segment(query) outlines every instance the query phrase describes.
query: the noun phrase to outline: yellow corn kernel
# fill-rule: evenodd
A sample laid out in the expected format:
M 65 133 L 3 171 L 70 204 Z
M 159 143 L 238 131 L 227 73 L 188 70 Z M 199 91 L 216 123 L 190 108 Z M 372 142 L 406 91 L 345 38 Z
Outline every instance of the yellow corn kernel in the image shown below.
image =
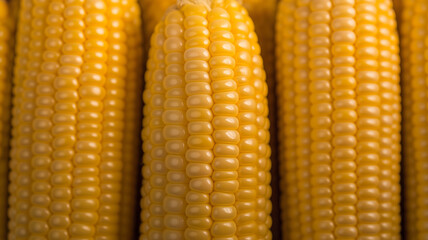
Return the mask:
M 427 56 L 425 55 L 427 43 L 425 33 L 428 22 L 426 17 L 428 2 L 413 0 L 415 1 L 400 1 L 400 5 L 401 11 L 399 24 L 400 30 L 402 66 L 403 96 L 403 119 L 404 123 L 403 127 L 404 157 L 404 186 L 405 192 L 404 196 L 405 208 L 404 212 L 406 239 L 423 239 L 428 237 L 428 232 L 426 228 L 428 221 L 424 214 L 428 211 L 424 202 L 427 198 L 426 191 L 427 181 L 425 177 L 426 173 L 424 162 L 426 161 L 428 152 L 424 145 L 428 137 L 426 120 L 427 112 L 426 103 L 427 99 L 426 94 L 427 90 L 426 79 L 427 73 L 426 68 Z
M 141 108 L 142 80 L 143 71 L 142 69 L 143 53 L 140 8 L 136 1 L 122 1 L 125 10 L 124 21 L 125 26 L 124 30 L 127 36 L 126 43 L 128 60 L 126 66 L 127 70 L 125 90 L 126 89 L 124 112 L 124 130 L 122 155 L 123 159 L 121 204 L 121 208 L 119 221 L 119 239 L 136 239 L 135 232 L 137 224 L 136 220 L 138 215 L 137 211 L 139 202 L 138 179 L 139 167 L 141 142 L 140 134 L 135 134 L 141 131 Z
M 270 196 L 270 157 L 267 94 L 268 89 L 259 47 L 252 22 L 246 10 L 236 1 L 220 0 L 211 2 L 179 1 L 167 11 L 152 36 L 146 75 L 146 84 L 144 93 L 143 146 L 143 184 L 142 189 L 140 239 L 225 239 L 246 238 L 271 239 Z
M 284 238 L 297 239 L 355 239 L 400 239 L 400 198 L 399 175 L 400 153 L 400 100 L 398 46 L 395 18 L 391 0 L 370 1 L 366 0 L 357 1 L 337 0 L 328 1 L 282 0 L 277 17 L 277 74 L 279 111 L 280 145 L 285 151 L 280 153 L 281 168 L 285 173 L 281 181 L 283 217 L 286 230 Z
M 0 206 L 0 238 L 7 239 L 7 221 L 8 189 L 7 187 L 8 183 L 7 174 L 8 176 L 9 145 L 10 115 L 11 93 L 12 71 L 14 40 L 13 36 L 14 34 L 15 25 L 16 1 L 9 3 L 5 1 L 0 1 L 0 85 L 1 117 L 0 122 L 1 126 L 0 133 L 0 173 L 2 177 L 0 180 L 0 189 L 1 193 Z

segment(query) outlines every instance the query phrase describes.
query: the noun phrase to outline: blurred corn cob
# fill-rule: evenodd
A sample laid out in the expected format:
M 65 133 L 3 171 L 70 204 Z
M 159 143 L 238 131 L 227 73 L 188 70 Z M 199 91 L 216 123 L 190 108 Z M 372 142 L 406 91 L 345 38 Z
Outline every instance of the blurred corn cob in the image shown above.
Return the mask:
M 285 173 L 281 182 L 283 193 L 281 205 L 283 212 L 283 231 L 285 239 L 400 239 L 400 188 L 399 184 L 400 156 L 400 101 L 398 43 L 394 13 L 391 0 L 372 1 L 368 0 L 281 0 L 277 17 L 277 90 L 279 110 L 281 172 Z
M 428 57 L 426 51 L 428 42 L 426 37 L 428 24 L 427 13 L 428 15 L 428 2 L 416 0 L 399 1 L 401 12 L 399 22 L 401 42 L 402 72 L 403 100 L 403 115 L 404 127 L 403 131 L 404 145 L 404 157 L 403 161 L 404 173 L 404 187 L 405 191 L 404 198 L 405 239 L 424 239 L 428 238 L 428 219 L 425 215 L 428 213 L 427 196 L 427 191 L 428 181 L 426 171 L 426 161 L 428 158 L 428 153 L 426 143 L 428 139 L 427 102 L 427 95 L 428 89 L 426 80 L 428 75 L 427 67 Z

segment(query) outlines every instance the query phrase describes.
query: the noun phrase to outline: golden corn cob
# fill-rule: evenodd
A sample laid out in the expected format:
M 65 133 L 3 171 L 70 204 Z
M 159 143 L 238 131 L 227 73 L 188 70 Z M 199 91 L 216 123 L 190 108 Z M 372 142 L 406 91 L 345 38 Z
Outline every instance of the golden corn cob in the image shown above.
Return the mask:
M 7 178 L 8 172 L 8 167 L 10 124 L 10 115 L 11 91 L 13 59 L 14 37 L 13 39 L 15 25 L 16 1 L 8 3 L 7 1 L 0 1 L 0 92 L 1 96 L 0 99 L 1 103 L 0 140 L 0 173 L 2 177 L 0 180 L 1 197 L 0 202 L 0 238 L 5 239 L 7 238 L 7 211 L 8 199 L 7 188 L 8 182 Z
M 404 169 L 405 209 L 404 213 L 406 234 L 405 239 L 424 239 L 428 237 L 428 232 L 426 228 L 428 222 L 425 216 L 427 210 L 426 199 L 426 188 L 427 184 L 426 173 L 426 168 L 427 150 L 425 144 L 428 138 L 426 114 L 427 114 L 426 97 L 427 90 L 426 79 L 427 73 L 426 68 L 426 63 L 428 59 L 425 53 L 426 51 L 427 40 L 425 35 L 428 22 L 426 17 L 428 4 L 427 2 L 414 0 L 415 1 L 400 1 L 401 14 L 399 24 L 400 28 L 402 65 L 404 126 L 403 132 L 404 140 Z
M 211 2 L 205 1 L 180 1 L 168 10 L 152 36 L 146 75 L 144 118 L 142 131 L 144 158 L 141 215 L 140 239 L 220 239 L 245 238 L 271 239 L 270 198 L 270 166 L 269 127 L 267 101 L 267 86 L 258 44 L 253 25 L 245 9 L 235 1 L 221 0 Z
M 119 239 L 120 218 L 132 218 L 132 214 L 122 215 L 121 203 L 122 185 L 123 144 L 138 138 L 136 131 L 138 127 L 135 117 L 130 116 L 127 122 L 134 127 L 134 138 L 130 129 L 125 129 L 125 101 L 132 101 L 124 96 L 127 89 L 134 98 L 138 93 L 138 71 L 130 75 L 127 71 L 133 69 L 126 64 L 129 60 L 141 62 L 141 51 L 136 51 L 134 55 L 128 54 L 129 37 L 141 39 L 139 24 L 130 24 L 131 18 L 140 16 L 136 1 L 104 0 L 68 1 L 22 0 L 18 29 L 17 51 L 14 82 L 13 118 L 10 185 L 9 239 Z M 126 163 L 138 167 L 137 157 L 131 158 L 128 153 Z M 138 146 L 130 144 L 129 153 L 138 153 Z M 131 109 L 138 111 L 135 104 L 130 103 Z M 123 228 L 132 232 L 132 224 Z
M 281 181 L 284 233 L 286 239 L 400 239 L 399 183 L 400 141 L 400 105 L 398 45 L 394 12 L 391 0 L 330 0 L 281 0 L 277 17 L 277 88 L 279 108 L 280 146 L 284 151 L 280 153 L 281 168 L 285 175 Z

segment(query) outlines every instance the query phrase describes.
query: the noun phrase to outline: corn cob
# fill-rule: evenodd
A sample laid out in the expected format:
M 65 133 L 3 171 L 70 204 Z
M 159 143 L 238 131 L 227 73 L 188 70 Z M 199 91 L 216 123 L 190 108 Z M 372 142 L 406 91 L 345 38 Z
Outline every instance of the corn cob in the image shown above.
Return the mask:
M 253 25 L 245 9 L 235 1 L 219 0 L 215 1 L 180 1 L 166 12 L 163 19 L 156 27 L 151 39 L 144 95 L 143 145 L 144 157 L 141 215 L 140 239 L 200 239 L 248 238 L 271 239 L 270 226 L 270 166 L 269 127 L 267 101 L 267 86 L 258 44 Z
M 280 149 L 285 149 L 280 154 L 281 168 L 285 176 L 281 181 L 283 217 L 286 239 L 399 239 L 400 227 L 399 206 L 400 114 L 398 51 L 395 18 L 390 0 L 373 1 L 369 0 L 333 0 L 329 1 L 281 0 L 277 17 L 277 88 L 279 107 Z
M 119 239 L 119 221 L 121 210 L 122 161 L 124 163 L 123 144 L 139 137 L 135 132 L 138 127 L 135 117 L 131 117 L 127 122 L 134 127 L 134 137 L 129 129 L 125 130 L 125 101 L 132 101 L 125 98 L 125 91 L 133 87 L 129 94 L 135 98 L 138 93 L 138 71 L 128 75 L 128 58 L 138 63 L 142 56 L 138 51 L 133 55 L 128 54 L 128 37 L 141 38 L 138 24 L 124 25 L 131 22 L 130 18 L 138 16 L 137 1 L 104 0 L 71 1 L 55 0 L 50 1 L 40 0 L 27 1 L 22 0 L 19 20 L 17 50 L 14 83 L 13 118 L 10 185 L 9 239 Z M 128 153 L 126 163 L 138 165 L 136 158 L 132 159 Z M 127 148 L 131 154 L 139 151 L 135 143 L 133 148 Z M 124 229 L 132 232 L 132 223 Z M 136 110 L 136 105 L 131 103 L 131 109 Z M 132 214 L 128 214 L 123 218 L 132 218 Z M 133 82 L 129 87 L 127 81 Z
M 1 197 L 0 202 L 0 238 L 5 239 L 7 238 L 7 192 L 7 187 L 8 181 L 6 177 L 8 173 L 9 139 L 10 131 L 9 133 L 10 117 L 11 87 L 13 54 L 12 48 L 13 50 L 14 37 L 13 39 L 15 24 L 16 1 L 9 3 L 5 1 L 0 1 L 0 90 L 1 98 L 0 96 L 1 105 L 0 150 L 0 173 L 2 177 L 0 180 Z
M 425 35 L 426 31 L 427 21 L 426 17 L 428 4 L 424 1 L 400 1 L 401 13 L 399 24 L 400 28 L 402 65 L 404 125 L 403 133 L 404 139 L 404 170 L 405 208 L 404 215 L 405 219 L 406 239 L 423 239 L 428 237 L 428 233 L 426 228 L 427 222 L 425 215 L 427 211 L 425 195 L 427 182 L 425 175 L 427 152 L 425 143 L 428 138 L 426 114 L 427 114 L 426 97 L 427 90 L 426 83 L 426 78 L 427 74 L 426 67 L 427 58 L 425 49 L 427 44 Z

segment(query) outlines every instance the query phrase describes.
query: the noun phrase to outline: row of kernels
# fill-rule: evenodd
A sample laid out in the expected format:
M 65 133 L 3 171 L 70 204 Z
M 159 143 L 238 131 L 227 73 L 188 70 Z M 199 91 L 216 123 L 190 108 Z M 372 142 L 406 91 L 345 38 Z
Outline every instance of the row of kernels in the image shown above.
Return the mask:
M 151 162 L 147 162 L 147 166 L 150 170 L 150 176 L 143 171 L 144 177 L 147 177 L 149 190 L 147 190 L 148 196 L 148 205 L 145 209 L 149 209 L 149 215 L 147 222 L 149 227 L 147 235 L 149 239 L 161 239 L 164 227 L 163 220 L 165 213 L 163 206 L 163 200 L 165 196 L 165 186 L 167 178 L 165 164 L 163 160 L 166 154 L 165 149 L 165 140 L 162 133 L 164 126 L 162 119 L 162 115 L 164 110 L 165 92 L 162 86 L 163 80 L 165 76 L 165 55 L 162 49 L 165 41 L 164 33 L 165 29 L 165 24 L 162 22 L 158 27 L 158 32 L 157 39 L 155 39 L 156 45 L 154 60 L 156 65 L 150 80 L 152 82 L 146 87 L 150 87 L 150 91 L 152 94 L 150 103 L 151 113 L 150 111 L 151 116 L 149 125 L 150 133 L 148 141 L 150 142 L 151 146 L 148 153 Z
M 397 80 L 398 73 L 396 70 L 398 64 L 397 59 L 397 51 L 393 49 L 397 47 L 397 43 L 395 27 L 395 16 L 392 10 L 391 1 L 385 0 L 379 5 L 378 10 L 380 14 L 378 14 L 379 36 L 379 63 L 381 107 L 380 151 L 380 174 L 379 185 L 380 191 L 379 202 L 380 224 L 380 239 L 397 239 L 399 232 L 396 232 L 399 227 L 396 221 L 399 213 L 396 209 L 399 202 L 396 198 L 397 192 L 396 186 L 399 172 L 393 169 L 399 164 L 400 154 L 395 149 L 399 143 L 399 139 L 395 137 L 399 130 L 396 126 L 400 123 L 399 119 L 394 119 L 394 115 L 400 110 L 393 107 L 396 102 L 395 96 L 399 94 L 399 88 Z
M 238 96 L 236 80 L 234 80 L 235 52 L 234 38 L 231 32 L 231 25 L 229 19 L 229 14 L 223 8 L 213 8 L 208 16 L 211 45 L 210 50 L 211 58 L 209 63 L 211 70 L 210 74 L 212 82 L 214 103 L 213 108 L 213 137 L 215 142 L 214 151 L 214 159 L 212 163 L 213 170 L 213 179 L 214 189 L 211 195 L 212 213 L 213 223 L 211 231 L 213 238 L 231 237 L 236 236 L 236 225 L 234 221 L 236 216 L 235 199 L 235 192 L 238 188 L 238 179 L 237 168 L 239 164 L 237 159 L 238 151 L 238 145 L 240 138 L 239 132 L 237 131 L 239 124 L 237 117 L 237 111 L 227 112 L 228 109 L 237 109 Z M 230 97 L 223 98 L 222 95 L 229 95 Z
M 189 179 L 189 191 L 186 196 L 187 208 L 186 206 L 187 226 L 185 233 L 185 239 L 209 239 L 211 235 L 210 231 L 212 224 L 211 214 L 212 210 L 209 200 L 209 196 L 214 187 L 211 174 L 206 171 L 200 171 L 199 169 L 211 170 L 211 164 L 214 158 L 212 150 L 214 145 L 214 141 L 209 131 L 212 127 L 211 122 L 213 118 L 213 114 L 211 110 L 213 104 L 213 100 L 211 96 L 211 88 L 208 84 L 208 89 L 199 94 L 190 88 L 191 84 L 205 85 L 210 83 L 208 58 L 210 56 L 208 51 L 209 43 L 209 36 L 208 23 L 206 19 L 208 13 L 204 6 L 198 5 L 185 5 L 182 9 L 185 16 L 184 21 L 185 30 L 184 35 L 186 41 L 185 48 L 185 78 L 188 109 L 186 113 L 186 118 L 188 122 L 188 131 L 189 136 L 187 142 L 186 159 L 187 161 L 186 172 Z
M 280 185 L 281 189 L 282 229 L 284 230 L 283 235 L 288 238 L 296 240 L 300 238 L 299 221 L 295 221 L 299 218 L 298 203 L 297 198 L 293 197 L 298 195 L 296 169 L 296 143 L 295 139 L 296 133 L 296 126 L 294 94 L 294 83 L 293 79 L 294 69 L 293 63 L 294 53 L 293 44 L 294 46 L 294 20 L 295 22 L 294 13 L 296 5 L 294 0 L 284 0 L 279 2 L 278 11 L 285 13 L 278 15 L 276 23 L 276 40 L 277 46 L 276 50 L 277 62 L 277 79 L 276 83 L 278 102 L 284 104 L 278 104 L 278 128 L 279 132 L 278 136 L 279 146 L 284 151 L 279 151 L 280 166 L 281 172 L 284 172 L 284 177 L 282 177 Z
M 410 60 L 411 55 L 411 38 L 413 10 L 414 1 L 403 1 L 401 8 L 399 21 L 400 39 L 400 54 L 402 58 L 407 60 L 402 61 L 402 72 L 401 76 L 403 96 L 403 156 L 405 160 L 403 163 L 405 192 L 404 193 L 404 218 L 406 234 L 404 235 L 409 239 L 415 239 L 417 234 L 416 227 L 416 201 L 412 200 L 417 199 L 416 182 L 416 173 L 414 152 L 415 152 L 413 144 L 414 140 L 412 135 L 413 97 L 412 98 L 413 88 L 411 85 L 411 76 L 410 71 L 412 64 Z
M 78 36 L 83 36 L 85 11 L 82 3 L 72 2 L 66 2 L 63 14 L 64 18 L 64 25 L 62 55 L 59 60 L 60 66 L 53 84 L 56 91 L 55 98 L 56 102 L 55 107 L 56 110 L 53 119 L 52 135 L 54 136 L 52 147 L 53 147 L 52 176 L 52 188 L 51 192 L 52 200 L 50 209 L 52 214 L 49 222 L 50 226 L 49 237 L 53 239 L 60 239 L 69 237 L 68 229 L 71 223 L 70 213 L 72 207 L 70 203 L 72 196 L 71 188 L 72 184 L 72 161 L 75 152 L 76 134 L 76 118 L 78 95 L 78 79 L 81 73 L 81 66 L 83 62 L 82 56 L 84 51 L 84 38 Z
M 139 166 L 141 158 L 135 156 L 140 156 L 141 142 L 140 134 L 134 134 L 141 131 L 142 105 L 141 100 L 143 67 L 143 49 L 140 6 L 136 0 L 132 1 L 122 1 L 123 8 L 126 9 L 124 16 L 124 29 L 127 36 L 126 42 L 127 48 L 127 57 L 128 61 L 126 65 L 127 72 L 125 89 L 124 124 L 124 132 L 122 150 L 123 165 L 122 168 L 122 188 L 120 205 L 121 205 L 119 221 L 119 239 L 136 239 L 135 226 L 137 226 L 136 216 L 139 214 L 134 210 L 138 208 L 139 191 L 138 190 L 138 177 L 139 169 L 134 166 Z
M 235 204 L 236 216 L 235 220 L 237 229 L 236 233 L 237 237 L 248 236 L 253 238 L 257 237 L 257 213 L 256 209 L 257 185 L 257 143 L 256 108 L 255 95 L 256 93 L 253 84 L 251 65 L 252 58 L 251 51 L 251 44 L 248 38 L 249 32 L 248 27 L 243 24 L 242 15 L 234 5 L 227 7 L 232 33 L 231 37 L 235 40 L 235 59 L 234 74 L 235 86 L 239 98 L 236 103 L 236 111 L 231 114 L 237 117 L 238 133 L 240 138 L 237 147 L 239 147 L 237 158 L 239 161 L 237 172 L 239 187 L 235 195 Z
M 309 24 L 308 20 L 309 12 L 309 1 L 305 0 L 299 0 L 296 4 L 294 28 L 295 32 L 294 40 L 295 44 L 293 47 L 295 56 L 293 61 L 294 71 L 293 77 L 295 94 L 294 99 L 296 106 L 294 114 L 296 115 L 296 155 L 297 161 L 296 165 L 297 169 L 297 184 L 299 191 L 297 196 L 299 200 L 299 210 L 300 232 L 304 238 L 311 236 L 312 232 L 312 224 L 310 182 L 310 144 L 311 140 L 310 135 L 310 111 L 309 88 L 309 67 L 307 64 L 309 61 L 309 36 L 307 31 Z
M 392 107 L 393 111 L 392 116 L 393 123 L 392 128 L 393 133 L 391 137 L 393 142 L 392 148 L 392 171 L 393 175 L 391 176 L 392 182 L 392 199 L 393 205 L 392 210 L 393 214 L 392 221 L 393 226 L 392 231 L 393 239 L 399 239 L 401 231 L 401 205 L 399 204 L 401 201 L 401 129 L 402 118 L 401 113 L 402 111 L 401 100 L 400 72 L 401 70 L 400 66 L 399 47 L 399 41 L 397 29 L 396 15 L 391 5 L 391 1 L 386 0 L 387 16 L 389 20 L 387 24 L 392 34 L 389 34 L 390 40 L 390 46 L 392 65 L 391 70 L 392 76 L 391 80 L 393 85 L 392 89 L 393 97 Z M 383 33 L 387 35 L 389 33 Z
M 127 62 L 126 55 L 128 50 L 126 44 L 126 35 L 124 31 L 124 24 L 123 17 L 125 9 L 123 9 L 122 3 L 117 0 L 111 0 L 106 2 L 108 21 L 108 47 L 107 52 L 108 58 L 106 62 L 109 67 L 106 74 L 106 79 L 105 86 L 106 94 L 103 100 L 103 117 L 101 162 L 99 166 L 100 188 L 100 205 L 98 211 L 99 218 L 96 227 L 96 238 L 117 237 L 119 232 L 119 210 L 121 197 L 122 157 L 122 145 L 124 122 L 124 107 L 126 67 Z
M 276 89 L 274 74 L 275 76 L 275 54 L 274 56 L 275 42 L 274 35 L 275 15 L 277 8 L 277 0 L 271 0 L 265 1 L 259 0 L 254 1 L 246 1 L 243 3 L 246 8 L 242 8 L 243 15 L 247 8 L 249 16 L 254 20 L 254 28 L 255 32 L 259 38 L 259 42 L 261 46 L 261 56 L 263 59 L 267 85 L 269 93 L 275 92 L 275 87 Z M 269 113 L 269 119 L 271 123 L 269 128 L 270 134 L 270 146 L 274 146 L 271 149 L 271 157 L 274 166 L 277 166 L 277 133 L 277 111 L 275 110 L 276 106 L 275 94 L 268 94 Z M 268 211 L 266 220 L 268 227 L 273 218 L 280 216 L 272 213 L 272 219 L 269 212 Z M 267 188 L 273 189 L 278 190 L 276 185 L 279 179 L 272 179 L 272 185 L 268 184 Z M 274 168 L 271 176 L 278 178 L 278 172 Z M 272 232 L 278 233 L 279 226 L 272 226 Z M 271 177 L 267 177 L 266 180 L 270 179 Z M 265 172 L 270 174 L 270 171 Z M 269 200 L 268 205 L 271 203 Z
M 19 21 L 16 27 L 17 31 L 16 48 L 16 57 L 14 60 L 13 86 L 12 93 L 15 96 L 12 101 L 12 133 L 10 157 L 11 157 L 9 165 L 11 170 L 9 176 L 9 184 L 8 188 L 9 194 L 8 205 L 9 203 L 8 215 L 9 221 L 8 225 L 9 233 L 9 237 L 14 236 L 16 208 L 14 208 L 17 200 L 16 194 L 18 186 L 17 184 L 18 176 L 17 167 L 18 169 L 18 155 L 17 157 L 19 146 L 18 137 L 19 133 L 20 115 L 21 111 L 20 106 L 23 100 L 17 96 L 22 96 L 22 83 L 25 76 L 25 68 L 28 56 L 29 42 L 29 36 L 31 29 L 28 27 L 31 19 L 30 9 L 27 3 L 23 3 L 21 8 L 19 7 L 18 15 Z
M 25 184 L 25 182 L 19 182 L 20 178 L 19 165 L 20 167 L 19 154 L 20 147 L 19 136 L 21 135 L 19 127 L 21 122 L 21 109 L 22 99 L 17 97 L 13 98 L 12 119 L 12 132 L 10 160 L 9 166 L 11 170 L 9 174 L 9 181 L 10 183 L 8 187 L 9 196 L 8 201 L 9 208 L 8 209 L 8 238 L 13 239 L 17 238 L 15 232 L 17 225 L 16 217 L 18 213 L 17 202 L 19 198 L 17 193 L 21 186 L 21 184 Z M 22 87 L 26 72 L 26 65 L 28 58 L 31 28 L 27 27 L 31 22 L 31 2 L 22 2 L 19 12 L 19 23 L 17 26 L 17 40 L 15 64 L 14 68 L 13 89 L 13 96 L 22 96 L 23 92 L 23 85 Z
M 427 231 L 428 219 L 424 216 L 428 211 L 427 207 L 424 202 L 427 195 L 425 190 L 427 183 L 425 177 L 426 173 L 423 164 L 428 154 L 427 148 L 425 147 L 428 139 L 427 118 L 427 107 L 426 103 L 427 99 L 426 95 L 427 91 L 426 79 L 427 75 L 425 62 L 427 58 L 425 56 L 426 42 L 426 38 L 425 34 L 428 21 L 426 17 L 427 2 L 421 1 L 414 1 L 413 10 L 412 24 L 410 33 L 411 39 L 410 47 L 411 55 L 408 60 L 411 64 L 411 68 L 408 70 L 411 76 L 411 80 L 410 84 L 412 88 L 411 97 L 413 101 L 412 112 L 412 123 L 413 125 L 412 132 L 415 162 L 416 176 L 416 192 L 417 196 L 415 201 L 416 205 L 416 222 L 412 223 L 416 226 L 416 239 L 425 239 L 428 235 L 428 229 Z
M 121 207 L 119 221 L 119 239 L 135 239 L 135 227 L 137 223 L 136 219 L 137 213 L 135 210 L 138 206 L 138 198 L 139 194 L 138 187 L 138 174 L 139 170 L 135 166 L 139 166 L 140 158 L 135 156 L 140 156 L 141 142 L 140 135 L 134 133 L 141 131 L 141 116 L 142 118 L 141 100 L 143 68 L 143 49 L 140 6 L 136 0 L 130 1 L 122 1 L 122 6 L 125 10 L 124 17 L 124 30 L 127 36 L 126 42 L 127 48 L 127 62 L 126 67 L 127 71 L 125 88 L 124 125 L 124 132 L 122 150 L 123 165 L 122 176 Z
M 64 3 L 55 1 L 49 4 L 46 20 L 46 29 L 45 33 L 46 41 L 46 49 L 43 54 L 44 61 L 41 66 L 41 71 L 37 77 L 36 100 L 35 118 L 33 122 L 34 131 L 33 136 L 32 177 L 32 206 L 30 210 L 30 214 L 29 233 L 33 236 L 46 237 L 49 228 L 48 221 L 50 216 L 49 205 L 51 201 L 50 193 L 51 189 L 50 179 L 51 175 L 50 169 L 51 157 L 53 150 L 51 145 L 53 138 L 51 134 L 51 129 L 53 125 L 52 118 L 54 111 L 55 100 L 54 97 L 54 88 L 53 84 L 56 76 L 57 71 L 60 67 L 59 63 L 60 51 L 62 47 L 62 41 L 60 37 L 63 32 L 62 26 L 63 22 L 62 14 L 64 9 Z
M 71 215 L 71 222 L 69 233 L 71 238 L 89 238 L 94 237 L 96 232 L 95 225 L 99 218 L 98 212 L 99 204 L 100 188 L 99 167 L 101 159 L 102 120 L 103 100 L 105 96 L 105 76 L 107 69 L 107 57 L 105 53 L 108 50 L 107 41 L 108 36 L 107 7 L 104 2 L 88 1 L 83 4 L 85 13 L 84 22 L 87 27 L 83 31 L 84 44 L 86 51 L 83 55 L 83 63 L 81 66 L 82 73 L 79 78 L 79 85 L 78 93 L 80 98 L 77 103 L 78 112 L 77 115 L 77 140 L 75 146 L 75 154 L 73 160 L 74 167 L 73 171 L 72 194 L 73 198 L 71 204 L 72 211 Z
M 143 144 L 143 166 L 142 170 L 143 180 L 141 190 L 142 197 L 140 202 L 141 212 L 140 239 L 148 239 L 149 237 L 150 224 L 149 219 L 152 215 L 151 210 L 149 208 L 152 201 L 150 198 L 151 184 L 150 179 L 152 175 L 151 165 L 152 159 L 151 153 L 154 146 L 151 140 L 152 129 L 160 122 L 158 117 L 155 122 L 152 119 L 152 113 L 153 109 L 151 87 L 153 84 L 155 71 L 162 66 L 163 68 L 162 62 L 159 58 L 159 52 L 162 51 L 164 39 L 162 26 L 164 22 L 160 22 L 156 27 L 155 31 L 151 39 L 151 47 L 149 54 L 149 58 L 147 62 L 147 70 L 145 73 L 145 88 L 143 95 L 144 106 L 143 111 L 144 116 L 142 124 L 143 124 L 142 136 Z
M 309 54 L 310 59 L 309 63 L 311 70 L 309 74 L 311 82 L 308 89 L 311 91 L 310 100 L 312 105 L 311 110 L 311 137 L 312 141 L 311 148 L 311 186 L 313 217 L 313 235 L 315 239 L 334 239 L 333 205 L 332 192 L 332 183 L 331 179 L 332 171 L 331 165 L 332 161 L 331 156 L 332 146 L 331 141 L 332 137 L 331 124 L 319 125 L 320 121 L 332 122 L 331 116 L 333 109 L 331 91 L 332 87 L 330 83 L 331 75 L 331 43 L 330 39 L 331 29 L 330 30 L 331 19 L 330 12 L 332 5 L 331 1 L 315 1 L 310 4 L 311 11 L 309 18 L 310 23 L 309 36 L 310 36 L 309 43 L 311 47 Z
M 165 16 L 165 35 L 166 39 L 164 44 L 166 69 L 166 75 L 162 86 L 166 92 L 166 97 L 164 107 L 163 120 L 165 124 L 163 131 L 163 135 L 165 139 L 165 152 L 166 150 L 165 165 L 169 176 L 179 175 L 186 176 L 186 161 L 185 156 L 187 141 L 187 122 L 185 117 L 186 113 L 186 99 L 184 75 L 184 42 L 183 33 L 184 35 L 183 23 L 184 17 L 180 11 L 174 9 Z M 188 183 L 187 178 L 180 182 L 174 182 L 172 177 L 167 178 L 165 197 L 163 204 L 165 212 L 165 217 L 164 221 L 165 227 L 163 234 L 163 239 L 183 239 L 186 223 L 186 214 L 185 216 L 186 202 L 185 197 L 188 190 Z
M 36 77 L 39 72 L 42 63 L 45 37 L 44 33 L 45 27 L 45 18 L 47 14 L 47 2 L 36 2 L 30 3 L 24 2 L 23 5 L 27 5 L 31 8 L 31 29 L 28 60 L 26 68 L 26 72 L 22 84 L 23 90 L 21 108 L 21 112 L 18 141 L 20 147 L 18 151 L 18 182 L 21 184 L 17 191 L 18 200 L 16 207 L 17 210 L 15 236 L 17 239 L 29 237 L 29 225 L 30 218 L 29 211 L 32 203 L 31 196 L 31 177 L 32 143 L 32 135 L 33 131 L 32 122 L 34 118 L 35 105 Z
M 355 26 L 355 8 L 354 1 L 334 1 L 331 12 L 332 20 L 332 31 L 331 40 L 333 45 L 332 50 L 333 57 L 332 60 L 333 68 L 332 72 L 333 80 L 333 103 L 334 109 L 332 115 L 333 122 L 327 124 L 332 124 L 333 141 L 333 149 L 332 153 L 333 163 L 333 193 L 335 220 L 335 238 L 347 238 L 356 237 L 358 233 L 357 229 L 356 206 L 357 201 L 356 190 L 356 140 L 355 135 L 357 130 L 356 126 L 357 116 L 356 110 L 355 91 L 356 84 L 355 75 L 355 49 L 354 45 L 356 41 Z
M 238 31 L 238 29 L 244 29 L 248 28 L 249 34 L 249 40 L 251 44 L 252 63 L 251 65 L 253 78 L 254 78 L 253 86 L 256 91 L 256 109 L 255 114 L 257 115 L 256 122 L 256 126 L 258 127 L 257 138 L 259 144 L 258 147 L 258 159 L 257 164 L 258 172 L 257 181 L 258 179 L 257 194 L 257 208 L 258 234 L 259 238 L 272 239 L 272 234 L 270 230 L 272 223 L 272 219 L 270 215 L 272 210 L 272 204 L 270 200 L 272 193 L 272 189 L 270 185 L 271 179 L 271 175 L 270 171 L 271 167 L 271 163 L 270 159 L 271 153 L 271 149 L 269 144 L 270 138 L 270 122 L 268 118 L 269 112 L 267 96 L 268 94 L 268 86 L 266 82 L 266 74 L 264 70 L 263 63 L 261 56 L 261 50 L 257 36 L 254 31 L 254 25 L 243 7 L 236 2 L 231 5 L 240 8 L 242 15 L 238 14 L 234 14 L 235 21 L 239 21 L 240 19 L 247 24 L 246 28 L 239 25 L 234 31 Z
M 356 25 L 355 32 L 359 35 L 355 44 L 355 69 L 357 72 L 355 76 L 357 83 L 356 89 L 357 109 L 358 121 L 357 119 L 356 148 L 358 155 L 356 160 L 357 166 L 357 193 L 358 199 L 357 206 L 358 236 L 365 237 L 377 237 L 380 230 L 379 222 L 380 218 L 378 210 L 379 208 L 379 162 L 380 118 L 379 69 L 379 41 L 374 39 L 378 39 L 379 35 L 379 27 L 380 23 L 377 22 L 377 4 L 370 1 L 360 1 L 355 4 L 356 14 Z
M 15 20 L 13 15 L 16 10 L 13 4 L 2 0 L 0 3 L 0 26 L 0 91 L 1 95 L 0 98 L 1 102 L 0 137 L 0 174 L 2 178 L 0 181 L 0 238 L 7 239 L 7 228 L 8 188 L 8 177 L 9 167 L 8 163 L 9 155 L 9 148 L 10 114 L 9 112 L 11 100 L 11 80 L 13 64 L 13 59 L 14 55 L 12 49 L 14 49 L 14 37 L 13 39 L 15 24 Z

